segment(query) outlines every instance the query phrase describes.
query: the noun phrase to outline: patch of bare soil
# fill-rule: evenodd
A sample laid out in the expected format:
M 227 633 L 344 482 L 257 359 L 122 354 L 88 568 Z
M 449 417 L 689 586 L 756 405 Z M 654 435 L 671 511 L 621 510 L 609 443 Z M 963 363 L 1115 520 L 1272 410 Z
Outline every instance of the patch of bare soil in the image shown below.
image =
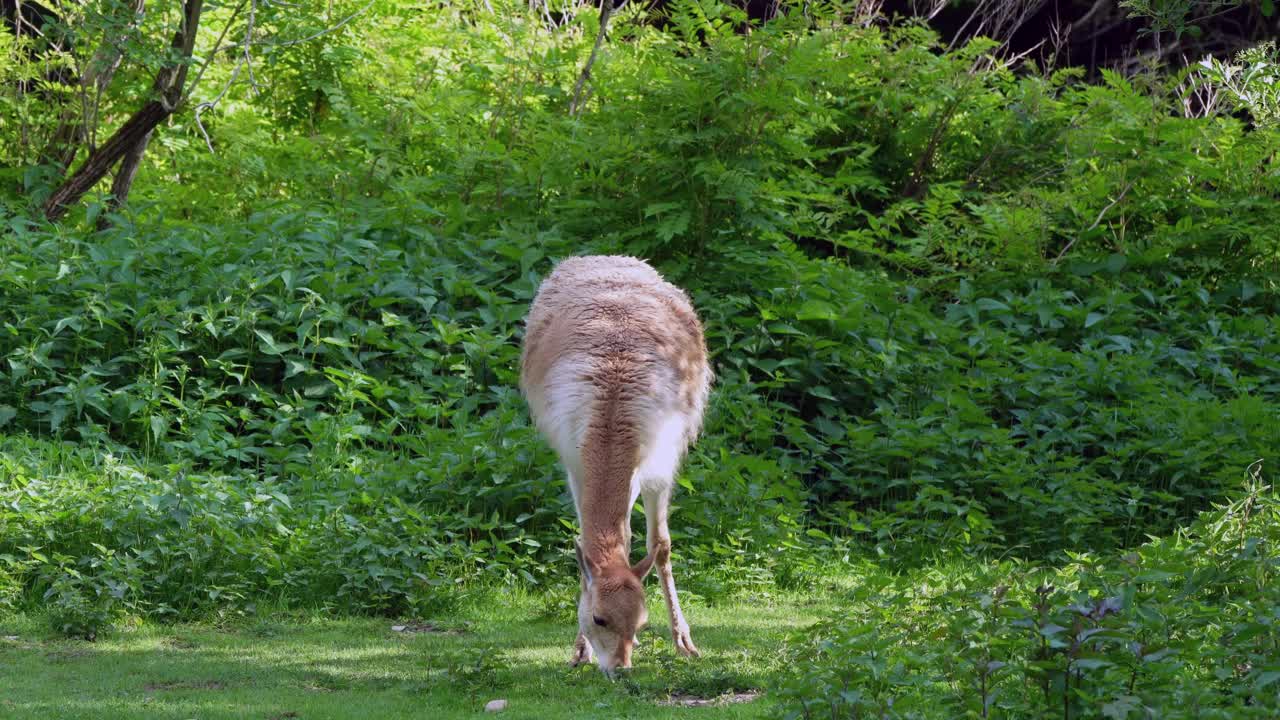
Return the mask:
M 15 635 L 0 636 L 0 647 L 14 647 L 20 649 L 31 649 L 36 647 L 36 643 L 24 640 L 22 637 Z
M 215 690 L 220 690 L 225 689 L 226 685 L 219 681 L 165 681 L 161 682 L 144 684 L 144 690 L 149 693 L 160 691 L 192 689 Z
M 334 688 L 317 683 L 307 682 L 302 685 L 302 688 L 310 692 L 325 693 L 333 692 Z
M 739 692 L 728 693 L 715 697 L 705 697 L 689 694 L 677 693 L 657 703 L 664 706 L 687 707 L 695 707 L 718 706 L 741 703 L 752 702 L 761 696 L 762 692 L 758 690 L 750 690 Z
M 453 627 L 448 627 L 430 622 L 409 622 L 402 624 L 392 625 L 390 629 L 394 632 L 406 634 L 447 634 L 456 635 L 463 634 L 467 631 L 461 628 Z
M 90 647 L 75 645 L 62 645 L 45 653 L 45 658 L 52 663 L 64 663 L 73 661 L 90 655 L 94 652 Z

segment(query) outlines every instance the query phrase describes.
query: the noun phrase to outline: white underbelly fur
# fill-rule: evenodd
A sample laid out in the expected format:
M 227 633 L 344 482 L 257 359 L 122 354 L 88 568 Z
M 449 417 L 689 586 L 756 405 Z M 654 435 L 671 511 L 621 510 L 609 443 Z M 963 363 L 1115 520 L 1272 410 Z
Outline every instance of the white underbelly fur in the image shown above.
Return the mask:
M 580 485 L 585 475 L 580 452 L 596 402 L 597 387 L 584 379 L 584 363 L 563 359 L 549 370 L 545 385 L 529 388 L 527 394 L 531 412 L 539 429 L 547 436 L 565 466 L 576 506 L 582 493 Z M 653 493 L 669 487 L 674 481 L 675 473 L 687 446 L 691 419 L 676 408 L 676 399 L 663 391 L 664 383 L 654 381 L 652 391 L 644 396 L 649 407 L 636 415 L 640 428 L 639 460 L 631 478 L 631 503 L 635 502 L 642 492 Z

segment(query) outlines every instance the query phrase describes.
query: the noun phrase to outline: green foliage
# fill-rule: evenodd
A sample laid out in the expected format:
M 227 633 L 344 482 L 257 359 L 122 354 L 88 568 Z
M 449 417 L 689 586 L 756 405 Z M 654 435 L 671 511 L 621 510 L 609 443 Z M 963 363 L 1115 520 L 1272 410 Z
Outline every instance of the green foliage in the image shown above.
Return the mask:
M 501 689 L 502 685 L 497 682 L 499 674 L 509 668 L 509 663 L 496 646 L 486 647 L 467 647 L 445 655 L 437 660 L 443 662 L 445 668 L 444 678 L 452 687 L 463 690 L 469 695 L 475 697 L 481 694 L 492 693 Z
M 1224 93 L 1232 108 L 1246 110 L 1257 124 L 1263 126 L 1273 126 L 1280 122 L 1280 53 L 1274 41 L 1270 41 L 1238 53 L 1234 62 L 1224 62 L 1214 58 L 1205 58 L 1196 69 L 1198 75 L 1197 79 L 1203 86 L 1207 85 L 1211 92 Z
M 1185 33 L 1198 37 L 1202 29 L 1193 23 L 1196 19 L 1224 12 L 1240 6 L 1243 0 L 1128 0 L 1121 0 L 1119 6 L 1128 11 L 1128 17 L 1144 18 L 1150 25 L 1144 29 L 1143 33 L 1152 33 L 1171 32 L 1178 37 Z
M 851 622 L 833 619 L 804 632 L 792 682 L 784 691 L 791 708 L 787 717 L 855 718 L 870 715 L 892 718 L 1021 717 L 1102 718 L 1163 717 L 1272 718 L 1280 708 L 1278 689 L 1276 564 L 1274 549 L 1280 524 L 1280 498 L 1254 479 L 1240 500 L 1203 515 L 1189 528 L 1115 558 L 1078 554 L 1064 567 L 1046 568 L 1010 562 L 930 568 L 903 576 L 872 579 L 849 597 Z
M 724 347 L 721 381 L 756 382 L 786 409 L 747 427 L 772 426 L 755 453 L 783 447 L 833 528 L 869 531 L 877 542 L 893 547 L 1012 546 L 1038 554 L 1066 547 L 1101 547 L 1140 541 L 1147 533 L 1169 528 L 1234 485 L 1239 473 L 1257 457 L 1272 457 L 1271 440 L 1277 427 L 1273 317 L 1236 306 L 1229 291 L 1216 303 L 1205 289 L 1183 282 L 1186 300 L 1179 294 L 1157 295 L 1150 280 L 1084 264 L 1050 278 L 988 275 L 932 296 L 915 287 L 827 263 L 816 264 L 796 257 L 790 273 L 778 272 L 788 264 L 774 256 L 767 265 L 734 265 L 725 275 L 742 283 L 721 296 L 729 311 L 710 310 L 714 344 Z
M 704 319 L 718 377 L 704 437 L 685 464 L 673 527 L 683 586 L 702 601 L 812 583 L 835 553 L 877 552 L 899 569 L 963 552 L 1050 562 L 1171 536 L 1210 504 L 1233 496 L 1238 476 L 1256 461 L 1273 473 L 1280 416 L 1278 130 L 1227 116 L 1182 117 L 1173 80 L 1109 76 L 1092 86 L 1071 72 L 1020 75 L 992 59 L 986 40 L 947 53 L 920 26 L 850 27 L 819 11 L 737 33 L 741 16 L 714 3 L 679 3 L 665 30 L 624 9 L 594 70 L 586 112 L 568 115 L 569 93 L 595 37 L 590 10 L 555 28 L 520 2 L 491 15 L 458 3 L 431 13 L 378 1 L 365 16 L 320 35 L 333 18 L 265 5 L 253 85 L 230 82 L 248 69 L 239 53 L 209 54 L 200 119 L 179 113 L 151 145 L 128 212 L 97 231 L 99 204 L 60 227 L 27 220 L 45 164 L 7 175 L 0 258 L 0 606 L 47 607 L 58 628 L 88 636 L 129 612 L 167 618 L 251 612 L 264 603 L 366 613 L 424 614 L 453 607 L 474 587 L 511 582 L 567 590 L 570 505 L 552 455 L 531 428 L 515 387 L 522 319 L 540 277 L 562 256 L 601 251 L 646 255 L 691 293 Z M 847 639 L 877 669 L 852 705 L 884 712 L 903 683 L 924 694 L 919 658 L 874 659 L 895 635 L 853 629 Z M 1014 672 L 967 651 L 987 684 Z M 136 99 L 108 92 L 104 130 Z M 974 630 L 1006 643 L 999 617 Z
M 51 565 L 46 565 L 43 581 L 49 586 L 42 596 L 43 605 L 52 628 L 63 635 L 92 640 L 121 618 L 129 606 L 128 596 L 137 584 L 137 564 L 127 560 L 125 568 L 115 561 L 114 551 L 97 544 L 98 557 L 85 557 L 78 563 L 82 568 L 72 567 L 73 559 L 66 555 L 56 554 Z M 32 559 L 41 554 L 38 550 L 32 550 Z

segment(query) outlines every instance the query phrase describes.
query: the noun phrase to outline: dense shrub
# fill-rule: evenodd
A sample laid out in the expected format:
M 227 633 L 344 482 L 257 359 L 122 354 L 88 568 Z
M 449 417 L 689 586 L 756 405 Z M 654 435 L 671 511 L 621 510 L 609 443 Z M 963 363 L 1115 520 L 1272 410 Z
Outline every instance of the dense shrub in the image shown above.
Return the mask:
M 566 497 L 551 454 L 532 432 L 514 385 L 522 316 L 541 276 L 563 255 L 602 251 L 646 255 L 691 293 L 706 322 L 718 380 L 704 439 L 688 460 L 674 526 L 678 558 L 701 566 L 692 589 L 706 597 L 753 584 L 804 582 L 824 556 L 809 551 L 852 537 L 901 564 L 962 550 L 1039 560 L 1128 546 L 1171 531 L 1226 494 L 1254 461 L 1271 474 L 1280 430 L 1278 133 L 1229 116 L 1183 117 L 1172 81 L 1156 76 L 1082 84 L 1070 70 L 1045 76 L 994 61 L 984 40 L 948 52 L 918 26 L 858 28 L 802 13 L 745 34 L 709 3 L 682 3 L 665 31 L 622 13 L 596 68 L 586 111 L 569 115 L 570 89 L 594 37 L 590 11 L 555 29 L 522 11 L 481 18 L 454 6 L 430 13 L 384 8 L 316 42 L 272 46 L 261 76 L 271 94 L 229 84 L 235 57 L 215 59 L 201 93 L 227 92 L 203 117 L 215 155 L 189 116 L 178 115 L 151 149 L 128 212 L 95 231 L 100 204 L 60 227 L 26 219 L 40 191 L 40 168 L 9 175 L 0 243 L 0 431 L 8 435 L 0 487 L 0 607 L 51 603 L 67 632 L 86 634 L 123 612 L 182 615 L 268 603 L 317 603 L 349 611 L 405 612 L 452 601 L 459 580 L 544 583 L 570 575 Z
M 1144 278 L 1093 276 L 1087 282 L 1067 274 L 1028 280 L 988 275 L 938 298 L 826 264 L 787 283 L 759 268 L 738 273 L 756 286 L 755 297 L 737 317 L 776 317 L 764 342 L 746 334 L 736 361 L 742 368 L 764 368 L 775 376 L 774 389 L 807 426 L 786 436 L 822 512 L 839 528 L 861 513 L 880 542 L 1014 546 L 1036 552 L 1140 541 L 1146 533 L 1166 530 L 1226 490 L 1253 460 L 1274 457 L 1273 440 L 1280 425 L 1276 405 L 1275 318 L 1224 298 L 1217 303 L 1193 283 L 1180 295 L 1157 298 Z
M 784 690 L 791 718 L 860 718 L 1051 717 L 1072 718 L 1271 718 L 1280 710 L 1277 634 L 1276 530 L 1280 525 L 1280 503 L 1269 488 L 1252 481 L 1242 499 L 1202 515 L 1188 528 L 1117 558 L 1078 554 L 1065 567 L 1048 568 L 1014 562 L 949 564 L 896 577 L 879 574 L 848 595 L 849 615 L 826 622 L 799 635 L 793 680 Z
M 358 222 L 283 211 L 226 229 L 200 225 L 106 233 L 84 241 L 33 231 L 12 235 L 3 301 L 8 364 L 0 383 L 7 430 L 63 438 L 117 452 L 142 484 L 130 485 L 102 469 L 81 471 L 38 492 L 16 478 L 40 474 L 41 460 L 11 471 L 8 492 L 21 499 L 0 550 L 25 562 L 36 545 L 67 556 L 66 568 L 100 556 L 93 543 L 120 553 L 124 537 L 146 538 L 132 553 L 152 553 L 154 538 L 184 534 L 188 516 L 197 518 L 200 549 L 175 550 L 173 572 L 147 572 L 147 601 L 182 612 L 277 592 L 288 599 L 324 598 L 340 607 L 394 610 L 418 601 L 421 577 L 519 577 L 541 583 L 562 556 L 568 507 L 553 457 L 532 431 L 514 387 L 519 319 L 553 248 L 506 236 L 448 244 L 370 211 Z M 1159 297 L 1145 275 L 1060 273 L 1035 280 L 995 275 L 929 293 L 879 274 L 785 250 L 707 260 L 684 271 L 706 321 L 720 379 L 705 438 L 690 458 L 678 511 L 681 553 L 720 570 L 705 590 L 765 581 L 794 569 L 769 555 L 770 547 L 852 531 L 890 548 L 1007 547 L 1031 555 L 1131 543 L 1170 528 L 1228 491 L 1246 465 L 1273 456 L 1278 407 L 1275 318 L 1256 309 L 1267 296 L 1213 298 L 1194 279 Z M 203 477 L 217 503 L 194 513 L 189 500 L 175 519 L 132 504 L 143 498 L 187 497 L 171 487 Z M 762 510 L 748 518 L 723 516 L 725 504 L 749 501 Z M 99 484 L 119 500 L 94 513 Z M 130 517 L 175 525 L 130 530 Z M 243 517 L 241 508 L 260 501 L 266 516 Z M 86 517 L 113 527 L 81 533 Z

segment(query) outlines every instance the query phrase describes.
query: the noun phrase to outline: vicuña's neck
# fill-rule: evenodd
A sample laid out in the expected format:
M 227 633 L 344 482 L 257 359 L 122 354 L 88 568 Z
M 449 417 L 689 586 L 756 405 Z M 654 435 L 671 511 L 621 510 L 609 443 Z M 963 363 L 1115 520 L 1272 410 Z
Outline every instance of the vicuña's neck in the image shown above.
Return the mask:
M 624 496 L 621 503 L 612 502 L 614 498 L 601 498 L 606 504 L 619 506 L 604 508 L 599 504 L 591 502 L 590 493 L 585 493 L 583 500 L 583 536 L 584 553 L 594 564 L 601 566 L 609 566 L 619 564 L 629 564 L 630 540 L 626 533 L 625 514 L 629 509 L 624 505 L 628 496 Z
M 636 465 L 636 449 L 632 435 L 621 420 L 616 398 L 610 398 L 602 412 L 595 418 L 584 443 L 582 460 L 585 472 L 582 496 L 579 500 L 585 551 L 593 561 L 602 564 L 627 563 L 630 555 L 629 517 L 631 512 L 632 492 L 631 484 Z
M 597 567 L 629 566 L 629 554 L 627 546 L 618 540 L 617 534 L 609 536 L 585 537 L 583 543 L 583 552 L 590 563 Z

